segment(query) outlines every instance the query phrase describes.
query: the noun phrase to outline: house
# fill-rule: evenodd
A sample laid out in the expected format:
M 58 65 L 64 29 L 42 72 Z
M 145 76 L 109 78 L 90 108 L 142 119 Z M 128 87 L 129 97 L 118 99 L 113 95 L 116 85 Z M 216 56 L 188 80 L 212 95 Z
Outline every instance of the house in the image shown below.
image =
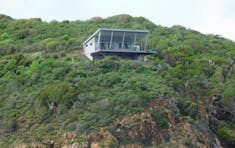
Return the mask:
M 145 55 L 156 53 L 154 51 L 148 50 L 147 49 L 147 37 L 148 31 L 144 30 L 134 30 L 118 29 L 114 29 L 100 28 L 93 34 L 83 43 L 85 56 L 86 55 L 90 60 L 96 59 L 100 59 L 104 57 L 106 55 L 114 55 L 126 58 L 136 59 L 140 58 L 144 59 Z

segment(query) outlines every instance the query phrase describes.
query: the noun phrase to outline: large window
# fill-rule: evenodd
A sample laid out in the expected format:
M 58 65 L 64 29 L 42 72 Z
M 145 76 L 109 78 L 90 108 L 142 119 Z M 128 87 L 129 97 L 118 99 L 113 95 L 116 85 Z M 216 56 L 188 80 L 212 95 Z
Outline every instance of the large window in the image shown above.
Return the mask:
M 119 43 L 119 48 L 122 48 L 122 43 Z
M 100 47 L 101 49 L 105 49 L 105 43 L 100 43 Z
M 128 44 L 126 42 L 124 45 L 125 49 L 128 49 Z

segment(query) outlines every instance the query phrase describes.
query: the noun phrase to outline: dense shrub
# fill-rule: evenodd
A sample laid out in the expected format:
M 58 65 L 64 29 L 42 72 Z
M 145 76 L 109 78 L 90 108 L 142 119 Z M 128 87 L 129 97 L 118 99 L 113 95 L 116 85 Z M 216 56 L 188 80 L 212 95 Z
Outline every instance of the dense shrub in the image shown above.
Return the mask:
M 166 118 L 167 117 L 165 117 L 162 115 L 158 113 L 154 113 L 151 115 L 153 119 L 159 128 L 164 129 L 170 128 L 169 127 L 168 122 Z
M 185 99 L 183 100 L 178 103 L 179 109 L 180 109 L 182 114 L 186 116 L 191 116 L 194 120 L 198 115 L 198 104 L 194 101 L 191 99 Z
M 58 105 L 62 104 L 69 108 L 73 105 L 73 103 L 76 99 L 76 93 L 75 89 L 71 84 L 61 83 L 53 83 L 55 84 L 50 84 L 46 86 L 46 87 L 41 90 L 36 99 L 38 104 L 39 102 L 40 106 L 45 106 L 49 109 L 53 109 L 53 108 L 58 106 Z
M 234 130 L 230 130 L 222 128 L 220 129 L 218 129 L 217 133 L 218 137 L 224 141 L 230 146 L 235 146 L 235 131 Z

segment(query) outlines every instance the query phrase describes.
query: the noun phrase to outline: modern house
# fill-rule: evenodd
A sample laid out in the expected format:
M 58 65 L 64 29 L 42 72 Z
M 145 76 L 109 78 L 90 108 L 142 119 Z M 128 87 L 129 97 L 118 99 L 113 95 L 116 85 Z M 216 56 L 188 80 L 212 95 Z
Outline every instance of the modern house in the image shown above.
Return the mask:
M 133 59 L 144 58 L 145 56 L 146 55 L 155 53 L 154 51 L 148 50 L 147 49 L 147 37 L 148 31 L 144 30 L 136 30 L 116 29 L 112 29 L 100 28 L 86 40 L 83 44 L 84 48 L 84 52 L 87 57 L 92 60 L 94 59 L 98 59 L 102 58 L 106 55 L 114 55 Z

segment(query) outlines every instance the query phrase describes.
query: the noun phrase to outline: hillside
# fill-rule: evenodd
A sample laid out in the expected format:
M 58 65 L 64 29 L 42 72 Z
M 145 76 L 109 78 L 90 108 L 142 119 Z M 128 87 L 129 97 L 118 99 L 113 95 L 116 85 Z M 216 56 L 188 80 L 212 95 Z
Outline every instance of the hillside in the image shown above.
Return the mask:
M 60 147 L 64 146 L 83 147 L 173 147 L 235 147 L 235 42 L 216 35 L 206 35 L 177 25 L 169 28 L 156 25 L 143 17 L 132 17 L 128 15 L 120 15 L 104 18 L 96 17 L 86 21 L 58 21 L 44 22 L 38 18 L 17 20 L 5 15 L 0 15 L 0 147 Z M 115 57 L 107 57 L 101 60 L 88 61 L 82 54 L 82 42 L 99 28 L 146 29 L 150 31 L 148 38 L 149 42 L 148 48 L 155 49 L 157 54 L 149 56 L 147 62 L 122 59 Z

